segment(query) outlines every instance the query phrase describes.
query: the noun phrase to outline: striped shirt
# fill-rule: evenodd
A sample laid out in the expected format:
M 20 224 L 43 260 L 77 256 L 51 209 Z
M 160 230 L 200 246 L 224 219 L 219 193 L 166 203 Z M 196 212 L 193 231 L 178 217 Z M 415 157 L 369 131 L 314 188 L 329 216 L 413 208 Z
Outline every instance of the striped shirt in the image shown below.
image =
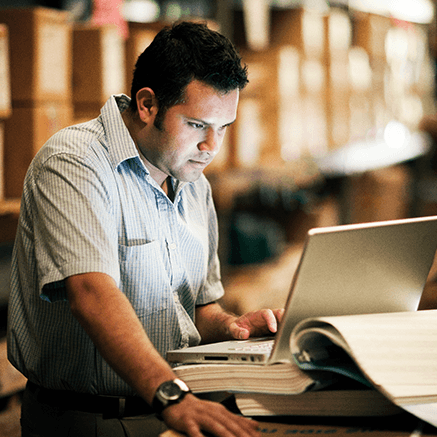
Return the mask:
M 97 119 L 61 130 L 48 141 L 33 160 L 25 179 L 20 216 L 12 262 L 10 309 L 8 328 L 8 356 L 13 365 L 32 381 L 47 388 L 65 389 L 96 394 L 119 395 L 133 394 L 132 390 L 105 362 L 86 333 L 71 314 L 66 296 L 64 279 L 72 275 L 89 272 L 100 272 L 110 275 L 129 300 L 152 342 L 163 357 L 167 350 L 200 343 L 200 337 L 194 323 L 195 307 L 217 300 L 223 294 L 217 254 L 218 235 L 216 215 L 208 182 L 203 175 L 195 182 L 185 183 L 172 180 L 176 198 L 172 202 L 149 174 L 121 117 L 121 113 L 129 104 L 128 96 L 111 96 Z

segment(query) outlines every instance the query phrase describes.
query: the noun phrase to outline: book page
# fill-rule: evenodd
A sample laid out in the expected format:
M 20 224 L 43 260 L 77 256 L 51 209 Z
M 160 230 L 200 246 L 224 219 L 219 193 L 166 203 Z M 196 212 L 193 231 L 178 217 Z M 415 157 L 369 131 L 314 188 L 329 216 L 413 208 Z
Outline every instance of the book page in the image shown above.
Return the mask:
M 305 392 L 307 389 L 322 386 L 331 382 L 330 378 L 325 376 L 326 380 L 321 382 L 315 380 L 311 376 L 299 369 L 299 367 L 293 363 L 287 363 L 275 364 L 270 366 L 264 365 L 229 364 L 223 363 L 221 364 L 191 364 L 174 367 L 173 369 L 177 376 L 185 381 L 194 393 L 199 393 L 219 391 L 240 392 L 249 392 L 287 394 L 296 394 Z
M 304 329 L 310 330 L 316 321 L 326 323 L 334 327 L 347 345 L 351 355 L 363 372 L 372 383 L 398 404 L 426 403 L 437 402 L 437 310 L 381 314 L 328 317 L 308 320 L 301 323 L 296 329 L 294 334 L 296 338 L 292 347 L 306 347 L 298 340 L 303 338 Z
M 402 407 L 410 413 L 433 425 L 433 426 L 437 427 L 437 403 L 430 403 L 426 404 L 412 405 L 406 405 Z

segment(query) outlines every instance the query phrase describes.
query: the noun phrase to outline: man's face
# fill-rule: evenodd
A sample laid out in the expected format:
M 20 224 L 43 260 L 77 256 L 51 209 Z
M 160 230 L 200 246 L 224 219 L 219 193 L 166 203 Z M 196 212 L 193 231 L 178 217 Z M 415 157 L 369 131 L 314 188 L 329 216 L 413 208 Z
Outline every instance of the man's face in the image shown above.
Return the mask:
M 214 88 L 196 80 L 187 85 L 184 102 L 171 107 L 166 111 L 161 130 L 158 129 L 150 122 L 138 140 L 138 146 L 147 160 L 154 167 L 152 172 L 158 175 L 156 179 L 160 182 L 170 175 L 182 181 L 191 182 L 197 180 L 205 168 L 218 152 L 223 141 L 227 126 L 233 123 L 236 117 L 239 94 L 238 89 L 225 94 L 218 93 Z

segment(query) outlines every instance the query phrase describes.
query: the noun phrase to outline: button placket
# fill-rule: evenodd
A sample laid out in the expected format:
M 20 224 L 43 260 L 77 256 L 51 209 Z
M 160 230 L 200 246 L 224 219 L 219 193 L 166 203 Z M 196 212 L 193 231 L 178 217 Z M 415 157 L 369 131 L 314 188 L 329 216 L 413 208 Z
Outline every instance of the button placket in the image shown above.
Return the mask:
M 166 225 L 165 230 L 165 240 L 167 248 L 168 257 L 171 268 L 172 274 L 171 286 L 176 288 L 180 280 L 182 274 L 183 277 L 183 272 L 182 268 L 179 264 L 178 243 L 178 232 L 177 211 L 175 205 L 171 203 L 166 198 L 166 212 L 165 210 L 166 217 L 165 221 Z

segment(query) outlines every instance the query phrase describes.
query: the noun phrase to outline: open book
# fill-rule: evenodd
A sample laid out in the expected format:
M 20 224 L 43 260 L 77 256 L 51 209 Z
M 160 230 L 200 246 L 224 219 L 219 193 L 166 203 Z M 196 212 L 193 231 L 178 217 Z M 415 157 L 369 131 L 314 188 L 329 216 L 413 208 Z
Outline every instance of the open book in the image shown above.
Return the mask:
M 301 322 L 293 329 L 290 339 L 290 361 L 269 365 L 219 364 L 195 364 L 176 367 L 175 371 L 180 378 L 184 379 L 194 392 L 221 391 L 273 394 L 297 394 L 325 387 L 339 375 L 344 378 L 351 378 L 351 383 L 358 381 L 382 394 L 391 402 L 437 427 L 437 310 L 311 318 Z

